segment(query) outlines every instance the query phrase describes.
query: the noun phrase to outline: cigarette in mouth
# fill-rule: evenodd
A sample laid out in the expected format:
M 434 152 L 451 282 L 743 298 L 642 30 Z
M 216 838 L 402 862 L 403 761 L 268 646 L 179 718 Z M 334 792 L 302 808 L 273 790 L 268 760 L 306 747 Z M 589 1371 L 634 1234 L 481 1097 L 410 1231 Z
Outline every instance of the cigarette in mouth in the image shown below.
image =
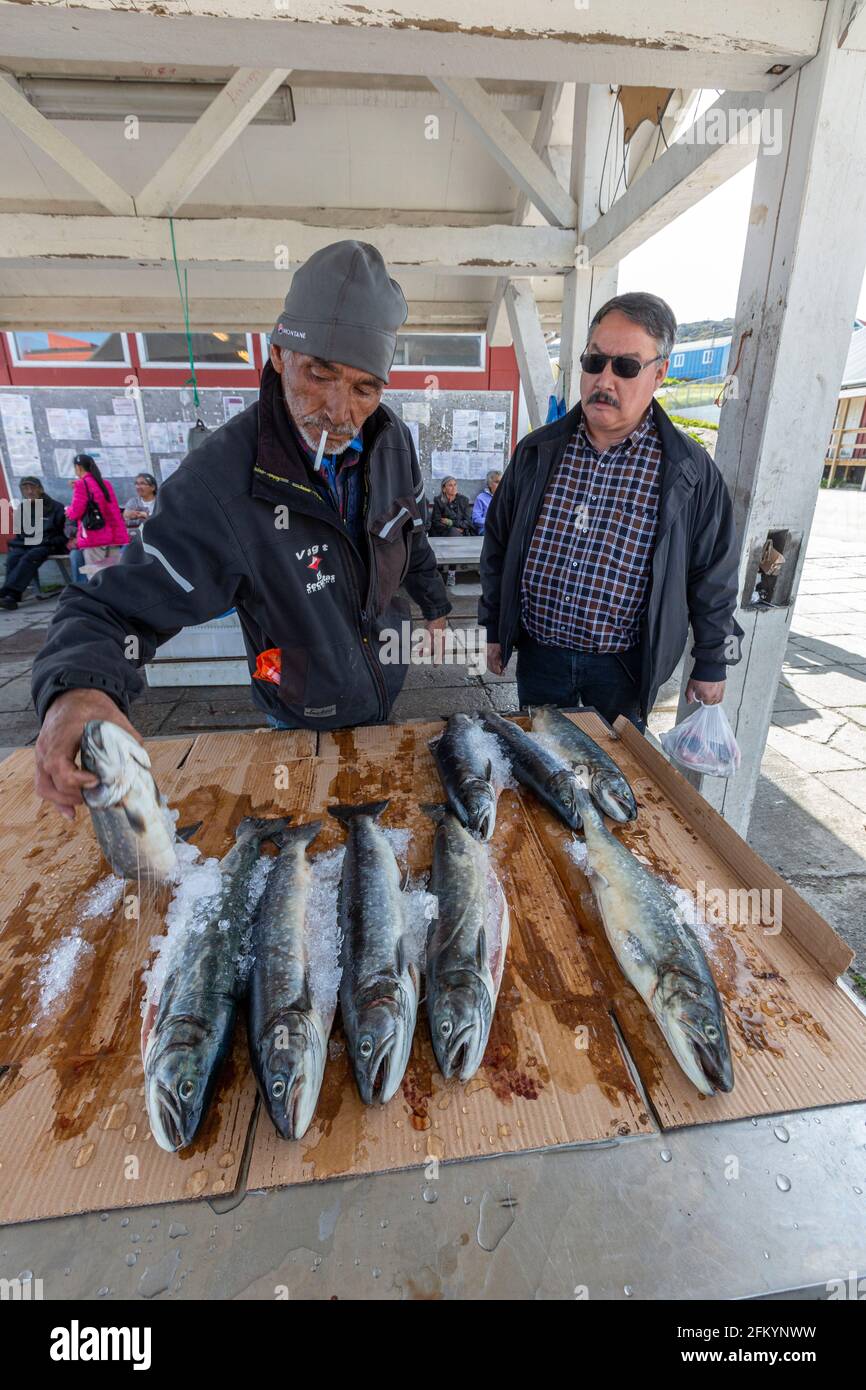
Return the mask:
M 323 429 L 317 451 L 315 461 L 315 467 L 317 471 L 321 464 L 324 453 L 328 433 L 327 429 Z

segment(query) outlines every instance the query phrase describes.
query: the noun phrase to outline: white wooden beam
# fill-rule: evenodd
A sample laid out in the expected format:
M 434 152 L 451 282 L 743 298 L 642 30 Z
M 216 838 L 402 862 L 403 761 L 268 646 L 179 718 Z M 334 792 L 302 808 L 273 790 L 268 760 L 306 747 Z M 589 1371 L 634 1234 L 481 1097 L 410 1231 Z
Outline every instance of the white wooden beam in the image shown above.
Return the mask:
M 279 7 L 271 0 L 194 0 L 143 7 L 140 0 L 79 0 L 67 7 L 50 0 L 29 4 L 3 4 L 3 54 L 8 57 L 91 63 L 97 53 L 101 62 L 224 67 L 227 59 L 239 66 L 282 66 L 308 70 L 514 78 L 538 81 L 612 82 L 673 87 L 718 87 L 728 90 L 772 89 L 780 78 L 769 70 L 805 61 L 817 51 L 824 6 L 817 0 L 724 0 L 656 0 L 652 5 L 636 0 L 575 5 L 574 0 L 548 0 L 532 6 L 522 0 L 405 0 L 399 5 L 364 6 L 345 0 L 283 0 Z
M 701 119 L 702 127 L 710 139 L 689 139 L 688 133 L 657 159 L 599 219 L 590 225 L 581 218 L 581 241 L 587 246 L 590 264 L 608 265 L 616 263 L 755 159 L 759 146 L 764 99 L 760 93 L 725 93 Z M 754 113 L 753 118 L 737 126 L 737 113 Z M 711 142 L 717 133 L 722 143 Z
M 574 264 L 575 238 L 574 231 L 549 227 L 516 227 L 505 225 L 470 227 L 392 225 L 377 228 L 312 226 L 287 219 L 238 218 L 178 219 L 174 222 L 178 259 L 189 264 L 216 265 L 228 263 L 265 266 L 278 270 L 292 270 L 317 250 L 339 239 L 361 239 L 376 245 L 392 269 L 435 271 L 486 277 L 564 274 Z M 164 219 L 150 218 L 19 214 L 0 214 L 0 260 L 19 265 L 80 257 L 93 264 L 101 259 L 129 262 L 171 263 L 171 251 L 168 224 Z
M 131 196 L 74 143 L 33 107 L 21 90 L 15 78 L 8 74 L 0 74 L 0 114 L 48 155 L 72 178 L 110 212 L 120 215 L 132 214 L 135 210 Z
M 743 760 L 738 774 L 727 781 L 705 777 L 702 792 L 741 834 L 747 829 L 821 478 L 866 257 L 866 165 L 862 156 L 866 145 L 866 52 L 838 47 L 839 0 L 831 0 L 821 53 L 773 95 L 782 112 L 783 152 L 776 157 L 764 150 L 759 152 L 729 365 L 736 382 L 723 404 L 715 459 L 731 491 L 741 545 L 738 620 L 745 631 L 740 664 L 730 667 L 724 707 L 734 727 Z M 798 556 L 792 551 L 785 567 L 793 583 L 788 606 L 761 609 L 750 606 L 754 565 L 771 529 L 803 537 Z
M 563 94 L 564 83 L 548 83 L 546 87 L 532 143 L 533 151 L 542 158 L 549 142 L 557 110 Z M 491 302 L 487 323 L 487 338 L 489 346 L 507 346 L 512 342 L 504 302 L 504 295 L 508 282 L 505 277 L 497 282 Z M 527 195 L 521 190 L 518 195 L 513 218 L 514 225 L 526 225 L 532 205 Z
M 523 280 L 511 280 L 506 290 L 505 301 L 522 385 L 532 429 L 546 422 L 550 394 L 554 391 L 553 372 L 535 301 L 530 284 Z
M 98 331 L 180 331 L 184 324 L 179 298 L 161 296 L 39 293 L 35 287 L 31 293 L 7 294 L 0 291 L 0 330 L 80 329 L 83 324 Z M 190 296 L 190 316 L 198 330 L 233 329 L 269 332 L 276 320 L 289 281 L 286 276 L 271 297 Z M 419 301 L 409 298 L 405 330 L 461 328 L 479 332 L 484 328 L 488 307 L 486 301 Z M 559 301 L 537 305 L 542 322 L 558 322 Z
M 440 93 L 447 98 L 471 128 L 483 146 L 551 224 L 563 227 L 574 227 L 577 220 L 577 210 L 573 201 L 541 158 L 474 78 L 450 78 L 446 81 L 435 76 L 431 81 Z
M 288 68 L 264 69 L 239 68 L 233 75 L 137 196 L 134 207 L 140 216 L 163 216 L 174 213 L 238 137 L 265 103 L 284 82 L 289 73 Z

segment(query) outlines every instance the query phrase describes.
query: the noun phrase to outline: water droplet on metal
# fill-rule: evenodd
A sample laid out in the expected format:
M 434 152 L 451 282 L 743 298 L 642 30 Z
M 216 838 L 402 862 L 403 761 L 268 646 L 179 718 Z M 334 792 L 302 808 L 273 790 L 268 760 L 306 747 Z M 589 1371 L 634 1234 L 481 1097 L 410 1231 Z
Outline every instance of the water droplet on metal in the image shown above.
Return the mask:
M 120 1222 L 120 1226 L 125 1229 L 130 1223 L 130 1219 L 128 1216 L 124 1216 Z
M 104 1297 L 108 1295 L 110 1291 L 107 1286 L 102 1286 L 98 1291 L 98 1297 Z
M 388 1219 L 384 1219 L 379 1223 L 381 1229 L 386 1229 L 389 1224 Z
M 778 1125 L 774 1127 L 773 1133 L 778 1140 L 785 1143 L 789 1142 L 790 1136 L 789 1132 L 784 1125 Z
M 463 1196 L 463 1202 L 466 1206 L 472 1203 L 472 1197 L 467 1194 Z
M 791 1190 L 791 1182 L 789 1178 L 782 1174 L 778 1174 L 775 1180 L 777 1188 L 783 1192 L 787 1192 Z
M 134 1266 L 137 1262 L 138 1258 L 138 1252 L 132 1252 L 126 1256 L 126 1265 L 130 1267 Z
M 672 1161 L 672 1154 L 668 1149 L 664 1149 L 660 1151 L 660 1158 L 662 1162 L 668 1163 Z
M 623 1290 L 625 1297 L 631 1297 L 633 1292 L 632 1286 L 624 1285 Z
M 371 1272 L 374 1278 L 379 1278 L 381 1275 L 381 1269 L 377 1267 L 373 1267 Z
M 492 1253 L 513 1224 L 515 1219 L 516 1200 L 509 1195 L 504 1198 L 498 1198 L 488 1189 L 482 1194 L 476 1236 L 477 1242 L 482 1249 Z
M 430 1203 L 434 1203 L 438 1201 L 438 1193 L 434 1188 L 426 1187 L 423 1191 L 422 1195 L 425 1202 Z

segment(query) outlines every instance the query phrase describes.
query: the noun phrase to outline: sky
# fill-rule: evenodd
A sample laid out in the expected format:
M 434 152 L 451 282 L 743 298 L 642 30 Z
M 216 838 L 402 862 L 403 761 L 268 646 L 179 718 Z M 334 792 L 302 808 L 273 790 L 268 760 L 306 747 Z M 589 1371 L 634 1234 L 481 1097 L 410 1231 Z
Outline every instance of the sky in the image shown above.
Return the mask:
M 642 289 L 658 294 L 670 303 L 678 322 L 734 316 L 756 165 L 751 163 L 627 257 L 620 264 L 618 292 Z M 865 276 L 856 311 L 858 317 L 866 318 L 866 280 Z

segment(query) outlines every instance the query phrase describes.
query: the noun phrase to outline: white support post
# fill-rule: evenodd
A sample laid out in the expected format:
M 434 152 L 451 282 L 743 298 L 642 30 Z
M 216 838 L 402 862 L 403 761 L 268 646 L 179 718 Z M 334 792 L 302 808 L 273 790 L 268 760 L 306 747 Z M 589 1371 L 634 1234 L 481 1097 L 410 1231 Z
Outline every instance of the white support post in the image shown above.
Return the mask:
M 136 198 L 136 208 L 139 216 L 166 216 L 176 211 L 285 80 L 291 70 L 242 68 L 236 71 Z
M 782 112 L 783 148 L 776 155 L 763 146 L 759 154 L 729 367 L 736 384 L 723 405 L 716 461 L 731 491 L 741 545 L 739 577 L 740 604 L 749 603 L 754 562 L 770 531 L 786 531 L 803 542 L 786 563 L 795 570 L 787 607 L 740 608 L 737 617 L 745 632 L 740 663 L 730 668 L 724 705 L 742 752 L 742 767 L 731 780 L 703 778 L 702 793 L 742 835 L 747 830 L 788 636 L 789 626 L 818 492 L 866 256 L 866 162 L 866 52 L 838 46 L 842 0 L 829 0 L 820 53 L 767 99 Z
M 579 225 L 583 227 L 599 218 L 618 182 L 613 151 L 616 147 L 616 127 L 621 115 L 617 97 L 608 84 L 577 85 L 575 92 L 571 171 L 571 194 L 579 209 Z M 557 393 L 570 409 L 579 397 L 579 356 L 586 343 L 589 324 L 596 310 L 617 291 L 618 266 L 589 267 L 583 246 L 579 245 L 577 267 L 567 274 L 564 281 L 560 341 L 560 373 Z
M 60 131 L 33 106 L 22 91 L 16 79 L 10 74 L 1 74 L 0 79 L 0 116 L 4 117 L 41 149 L 71 177 L 106 209 L 116 215 L 131 215 L 135 210 L 132 197 L 71 140 Z
M 545 424 L 550 396 L 554 390 L 553 374 L 548 350 L 539 318 L 537 306 L 529 282 L 524 280 L 511 280 L 506 290 L 505 301 L 522 385 L 532 429 Z

